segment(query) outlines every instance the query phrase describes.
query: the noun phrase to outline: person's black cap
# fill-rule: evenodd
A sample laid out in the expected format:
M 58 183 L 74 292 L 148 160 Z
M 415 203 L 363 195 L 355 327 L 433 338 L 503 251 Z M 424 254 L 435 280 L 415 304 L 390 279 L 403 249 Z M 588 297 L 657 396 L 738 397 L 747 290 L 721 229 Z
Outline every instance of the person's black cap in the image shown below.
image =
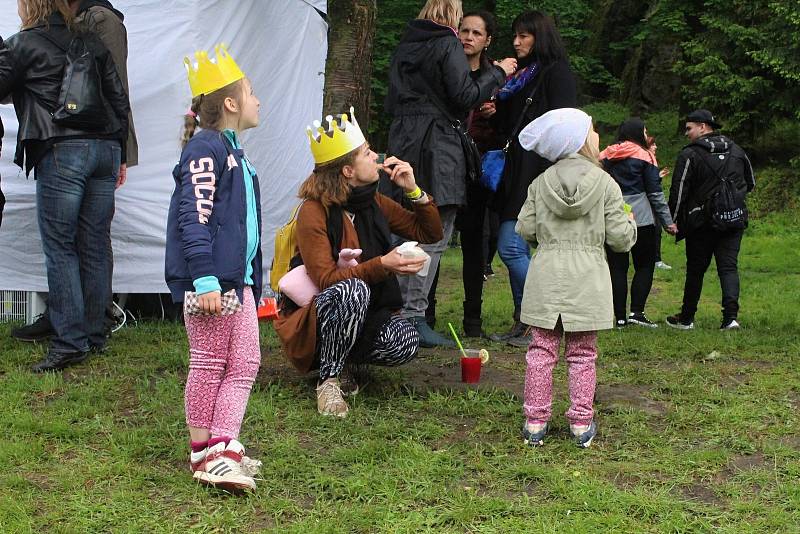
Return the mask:
M 706 123 L 715 129 L 719 129 L 723 126 L 715 120 L 713 115 L 710 111 L 703 109 L 697 109 L 688 114 L 686 118 L 686 122 Z

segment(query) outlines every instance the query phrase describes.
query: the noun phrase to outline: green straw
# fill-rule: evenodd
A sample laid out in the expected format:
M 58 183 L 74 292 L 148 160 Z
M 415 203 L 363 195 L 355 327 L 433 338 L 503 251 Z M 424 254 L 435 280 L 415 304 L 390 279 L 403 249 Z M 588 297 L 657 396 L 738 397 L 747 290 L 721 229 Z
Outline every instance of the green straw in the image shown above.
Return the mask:
M 448 325 L 451 332 L 459 348 L 462 353 L 463 357 L 467 358 L 467 356 L 463 347 L 454 329 L 453 325 L 449 322 L 448 321 Z

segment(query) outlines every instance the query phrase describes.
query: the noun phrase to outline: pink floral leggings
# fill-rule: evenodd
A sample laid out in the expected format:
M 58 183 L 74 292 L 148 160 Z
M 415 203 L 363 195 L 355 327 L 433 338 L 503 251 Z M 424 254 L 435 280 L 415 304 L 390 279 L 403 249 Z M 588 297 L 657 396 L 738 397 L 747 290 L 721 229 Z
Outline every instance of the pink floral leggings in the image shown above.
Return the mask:
M 190 350 L 189 370 L 185 391 L 185 408 L 187 425 L 194 427 L 209 429 L 212 436 L 238 437 L 252 386 L 260 365 L 259 331 L 254 296 L 250 287 L 244 289 L 243 308 L 239 312 L 225 316 L 184 316 Z
M 524 413 L 529 423 L 545 423 L 551 418 L 552 393 L 552 372 L 558 360 L 559 351 L 563 330 L 559 319 L 555 330 L 551 330 L 533 327 L 532 339 L 526 356 L 527 366 L 524 395 Z M 565 416 L 572 425 L 589 425 L 593 418 L 593 402 L 596 384 L 595 361 L 597 357 L 597 331 L 567 332 L 565 355 L 568 364 L 570 407 Z

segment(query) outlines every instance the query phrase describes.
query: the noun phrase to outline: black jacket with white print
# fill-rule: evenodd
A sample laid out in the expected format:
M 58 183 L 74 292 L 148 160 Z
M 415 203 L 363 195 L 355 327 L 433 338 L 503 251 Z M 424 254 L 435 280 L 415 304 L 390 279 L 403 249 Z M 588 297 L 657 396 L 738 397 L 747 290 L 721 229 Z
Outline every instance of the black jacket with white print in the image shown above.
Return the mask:
M 751 163 L 745 152 L 728 137 L 713 132 L 695 140 L 684 147 L 677 158 L 673 173 L 668 204 L 673 220 L 677 223 L 678 229 L 677 240 L 679 241 L 699 228 L 709 223 L 703 212 L 703 207 L 720 180 L 719 176 L 724 171 L 727 176 L 732 176 L 737 189 L 742 193 L 748 193 L 755 188 L 755 178 Z

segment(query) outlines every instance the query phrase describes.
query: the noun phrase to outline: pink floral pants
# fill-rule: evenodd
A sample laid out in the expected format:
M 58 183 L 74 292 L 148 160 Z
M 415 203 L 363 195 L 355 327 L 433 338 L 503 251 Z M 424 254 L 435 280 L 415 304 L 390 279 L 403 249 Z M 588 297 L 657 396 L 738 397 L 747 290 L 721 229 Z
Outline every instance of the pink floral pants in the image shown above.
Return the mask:
M 190 351 L 189 371 L 185 391 L 185 408 L 187 425 L 194 427 L 209 429 L 212 436 L 238 437 L 252 386 L 260 365 L 259 331 L 254 296 L 250 287 L 244 289 L 243 308 L 239 312 L 225 316 L 184 316 Z
M 524 414 L 530 423 L 545 423 L 551 418 L 552 395 L 552 374 L 558 358 L 563 329 L 559 320 L 555 330 L 551 330 L 533 327 L 532 339 L 526 356 L 527 364 L 524 397 Z M 595 361 L 597 357 L 597 331 L 567 332 L 565 336 L 566 342 L 565 356 L 568 364 L 570 407 L 565 416 L 572 425 L 589 425 L 593 418 L 593 402 L 596 384 Z

